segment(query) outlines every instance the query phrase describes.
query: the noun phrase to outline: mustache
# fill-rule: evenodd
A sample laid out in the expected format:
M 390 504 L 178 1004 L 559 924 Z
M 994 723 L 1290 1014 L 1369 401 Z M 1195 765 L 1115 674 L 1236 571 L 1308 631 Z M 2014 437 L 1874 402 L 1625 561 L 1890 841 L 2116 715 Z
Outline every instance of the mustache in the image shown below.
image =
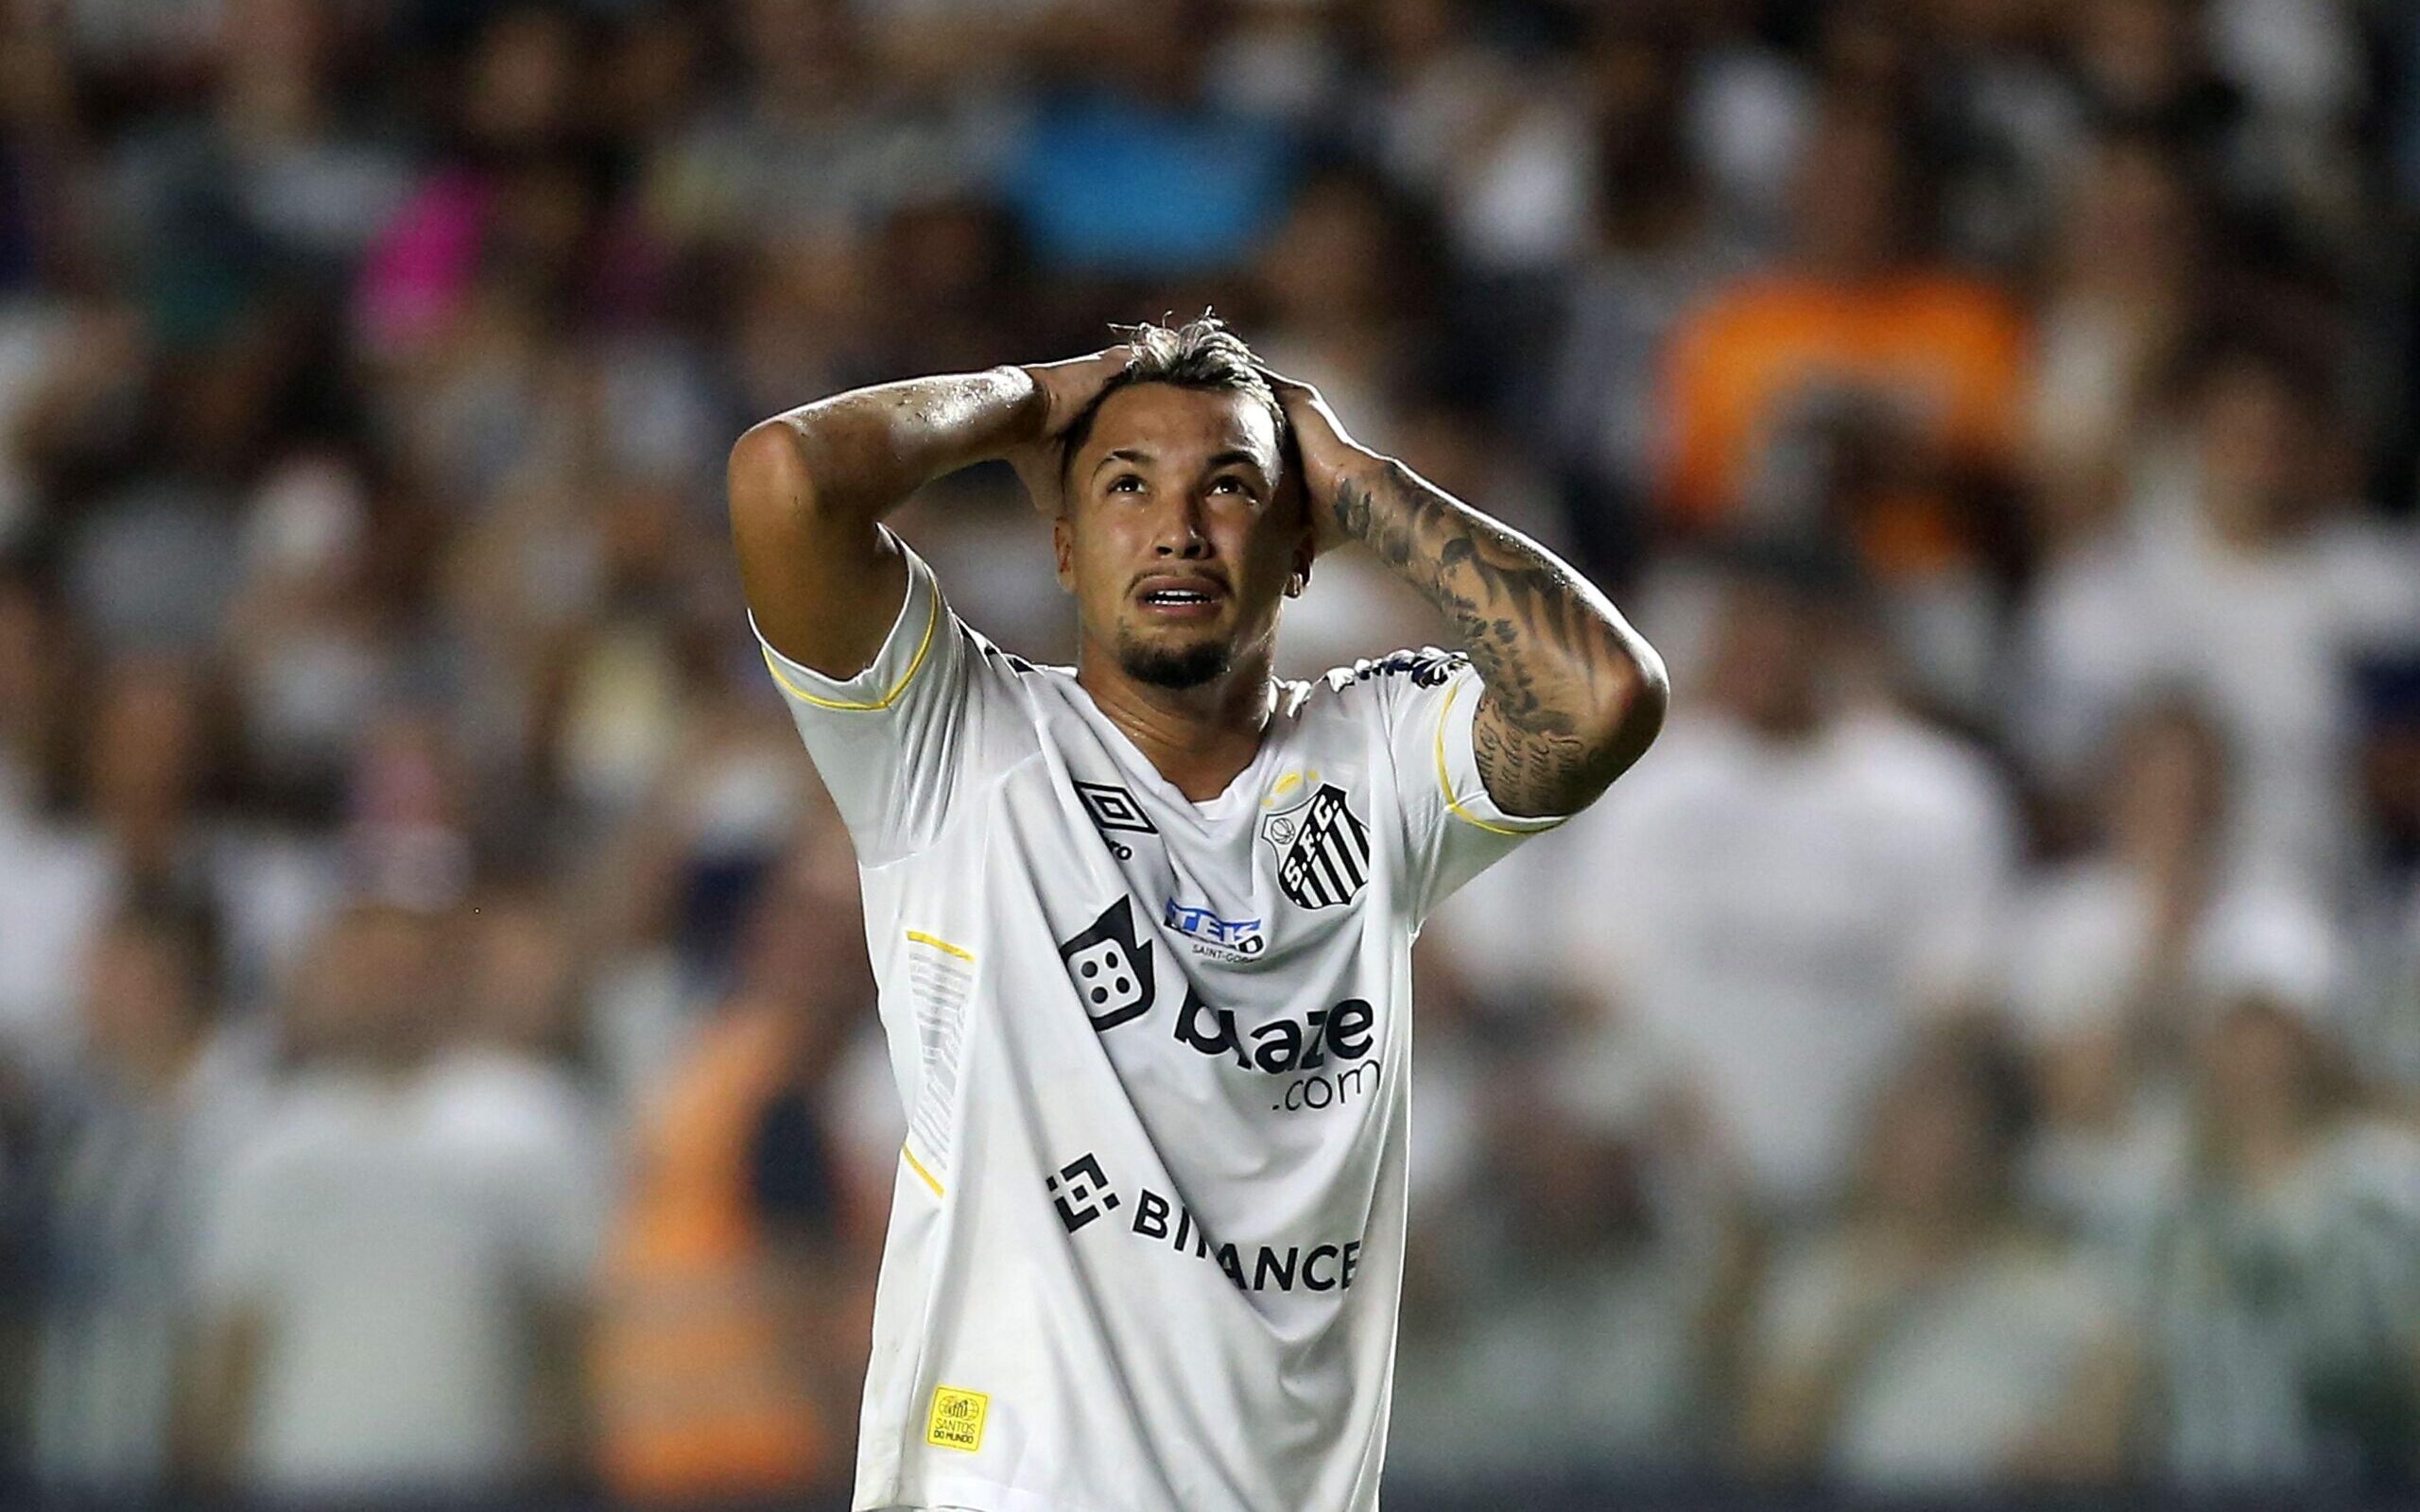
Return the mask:
M 1138 573 L 1130 580 L 1129 590 L 1130 593 L 1146 582 L 1157 578 L 1196 578 L 1212 583 L 1225 593 L 1233 593 L 1233 582 L 1223 568 L 1197 567 L 1173 568 L 1160 567 Z

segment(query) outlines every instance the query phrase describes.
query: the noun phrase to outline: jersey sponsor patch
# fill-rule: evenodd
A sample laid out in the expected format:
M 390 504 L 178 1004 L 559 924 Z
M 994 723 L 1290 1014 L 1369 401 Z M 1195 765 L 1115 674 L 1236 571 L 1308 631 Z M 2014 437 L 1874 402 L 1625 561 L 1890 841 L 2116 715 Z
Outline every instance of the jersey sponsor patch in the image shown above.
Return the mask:
M 1165 901 L 1163 921 L 1167 927 L 1186 937 L 1204 953 L 1232 959 L 1247 959 L 1259 955 L 1267 946 L 1261 919 L 1225 919 L 1206 907 L 1184 904 L 1172 898 Z
M 1216 1265 L 1240 1293 L 1348 1291 L 1355 1282 L 1364 1242 L 1357 1238 L 1280 1246 L 1273 1244 L 1246 1245 L 1218 1241 L 1182 1201 L 1144 1186 L 1136 1186 L 1132 1220 L 1120 1226 L 1130 1237 Z M 1071 1234 L 1121 1205 L 1096 1153 L 1087 1151 L 1046 1181 L 1063 1224 Z M 1088 1194 L 1081 1218 L 1070 1222 L 1060 1181 L 1077 1172 Z
M 1109 1030 L 1149 1012 L 1154 1000 L 1153 963 L 1150 948 L 1139 940 L 1130 897 L 1121 897 L 1082 932 L 1058 949 L 1095 1030 Z
M 1300 907 L 1313 909 L 1348 904 L 1357 899 L 1367 882 L 1372 859 L 1369 827 L 1350 809 L 1344 790 L 1332 783 L 1323 783 L 1304 802 L 1263 818 L 1259 833 L 1278 850 L 1276 878 L 1282 894 Z
M 926 1443 L 971 1453 L 979 1450 L 988 1410 L 988 1394 L 943 1385 L 936 1388 L 927 1425 Z
M 1375 1091 L 1381 1074 L 1376 1035 L 1376 1010 L 1368 999 L 1351 998 L 1295 1016 L 1281 1013 L 1250 1026 L 1231 1008 L 1207 1001 L 1179 968 L 1184 992 L 1170 1023 L 1174 1040 L 1211 1060 L 1231 1061 L 1237 1070 L 1292 1078 L 1270 1105 L 1273 1113 L 1324 1108 Z M 1080 933 L 1057 949 L 1095 1030 L 1104 1033 L 1151 1014 L 1156 1003 L 1156 969 L 1151 943 L 1139 937 L 1131 896 L 1121 896 Z M 1071 1231 L 1091 1217 L 1080 1198 L 1062 1205 L 1061 1215 Z M 1052 1179 L 1055 1200 L 1061 1181 L 1079 1182 L 1083 1174 L 1070 1168 Z

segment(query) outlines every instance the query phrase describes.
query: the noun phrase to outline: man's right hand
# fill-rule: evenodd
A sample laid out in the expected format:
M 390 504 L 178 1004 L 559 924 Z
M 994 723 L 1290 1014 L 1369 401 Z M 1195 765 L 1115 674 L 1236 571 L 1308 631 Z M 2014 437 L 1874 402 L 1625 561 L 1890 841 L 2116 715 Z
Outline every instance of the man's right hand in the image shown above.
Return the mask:
M 1035 433 L 1004 454 L 1025 486 L 1038 512 L 1050 519 L 1063 511 L 1063 438 L 1069 426 L 1127 367 L 1132 349 L 1122 343 L 1081 357 L 1025 366 L 1020 369 L 1034 384 L 1038 398 Z
M 931 479 L 981 461 L 1005 458 L 1012 464 L 1046 515 L 1059 511 L 1062 450 L 1066 430 L 1128 362 L 1129 349 L 1121 346 L 1068 361 L 910 379 L 830 396 L 754 425 L 733 448 L 728 472 L 732 520 L 743 586 L 759 629 L 775 650 L 819 673 L 844 680 L 870 665 L 908 593 L 905 563 L 876 522 Z

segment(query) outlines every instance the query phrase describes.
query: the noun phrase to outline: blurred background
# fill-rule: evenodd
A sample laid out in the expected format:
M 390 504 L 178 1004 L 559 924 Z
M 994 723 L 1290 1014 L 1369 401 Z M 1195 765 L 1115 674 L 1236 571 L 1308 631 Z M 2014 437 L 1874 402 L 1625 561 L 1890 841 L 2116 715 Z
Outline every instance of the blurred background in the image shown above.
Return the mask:
M 1321 385 L 1357 435 L 1584 562 L 1670 659 L 1678 713 L 1656 750 L 1593 812 L 1473 885 L 1423 937 L 1411 1242 L 1388 1486 L 1391 1507 L 1807 1506 L 2071 1490 L 2139 1506 L 2191 1492 L 2409 1506 L 2420 1466 L 2420 558 L 2414 535 L 2420 10 L 2395 0 L 11 0 L 0 6 L 0 1466 L 19 1489 L 77 1496 L 844 1505 L 873 1277 L 902 1122 L 878 1046 L 851 856 L 749 643 L 719 501 L 723 451 L 749 421 L 856 383 L 1093 351 L 1112 321 L 1219 310 L 1277 367 Z M 938 486 L 899 519 L 973 624 L 1036 658 L 1072 648 L 1040 527 L 1004 470 Z M 1292 673 L 1441 634 L 1373 565 L 1334 557 L 1287 622 Z

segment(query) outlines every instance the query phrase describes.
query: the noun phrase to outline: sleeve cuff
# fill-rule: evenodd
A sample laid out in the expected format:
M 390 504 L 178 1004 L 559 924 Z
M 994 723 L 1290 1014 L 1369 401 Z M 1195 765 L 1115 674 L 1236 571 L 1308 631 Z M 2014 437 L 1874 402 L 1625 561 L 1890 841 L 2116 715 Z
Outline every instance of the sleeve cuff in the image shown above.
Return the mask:
M 914 551 L 893 537 L 908 569 L 908 587 L 900 610 L 873 662 L 850 679 L 837 680 L 778 652 L 765 638 L 752 612 L 748 619 L 773 679 L 790 698 L 819 709 L 866 713 L 888 709 L 902 697 L 925 667 L 942 621 L 942 600 L 930 568 Z
M 1503 812 L 1489 794 L 1477 768 L 1472 741 L 1472 726 L 1485 686 L 1475 671 L 1466 671 L 1453 680 L 1440 716 L 1435 742 L 1434 774 L 1449 813 L 1458 820 L 1498 834 L 1525 835 L 1551 829 L 1564 823 L 1567 816 L 1517 816 Z

